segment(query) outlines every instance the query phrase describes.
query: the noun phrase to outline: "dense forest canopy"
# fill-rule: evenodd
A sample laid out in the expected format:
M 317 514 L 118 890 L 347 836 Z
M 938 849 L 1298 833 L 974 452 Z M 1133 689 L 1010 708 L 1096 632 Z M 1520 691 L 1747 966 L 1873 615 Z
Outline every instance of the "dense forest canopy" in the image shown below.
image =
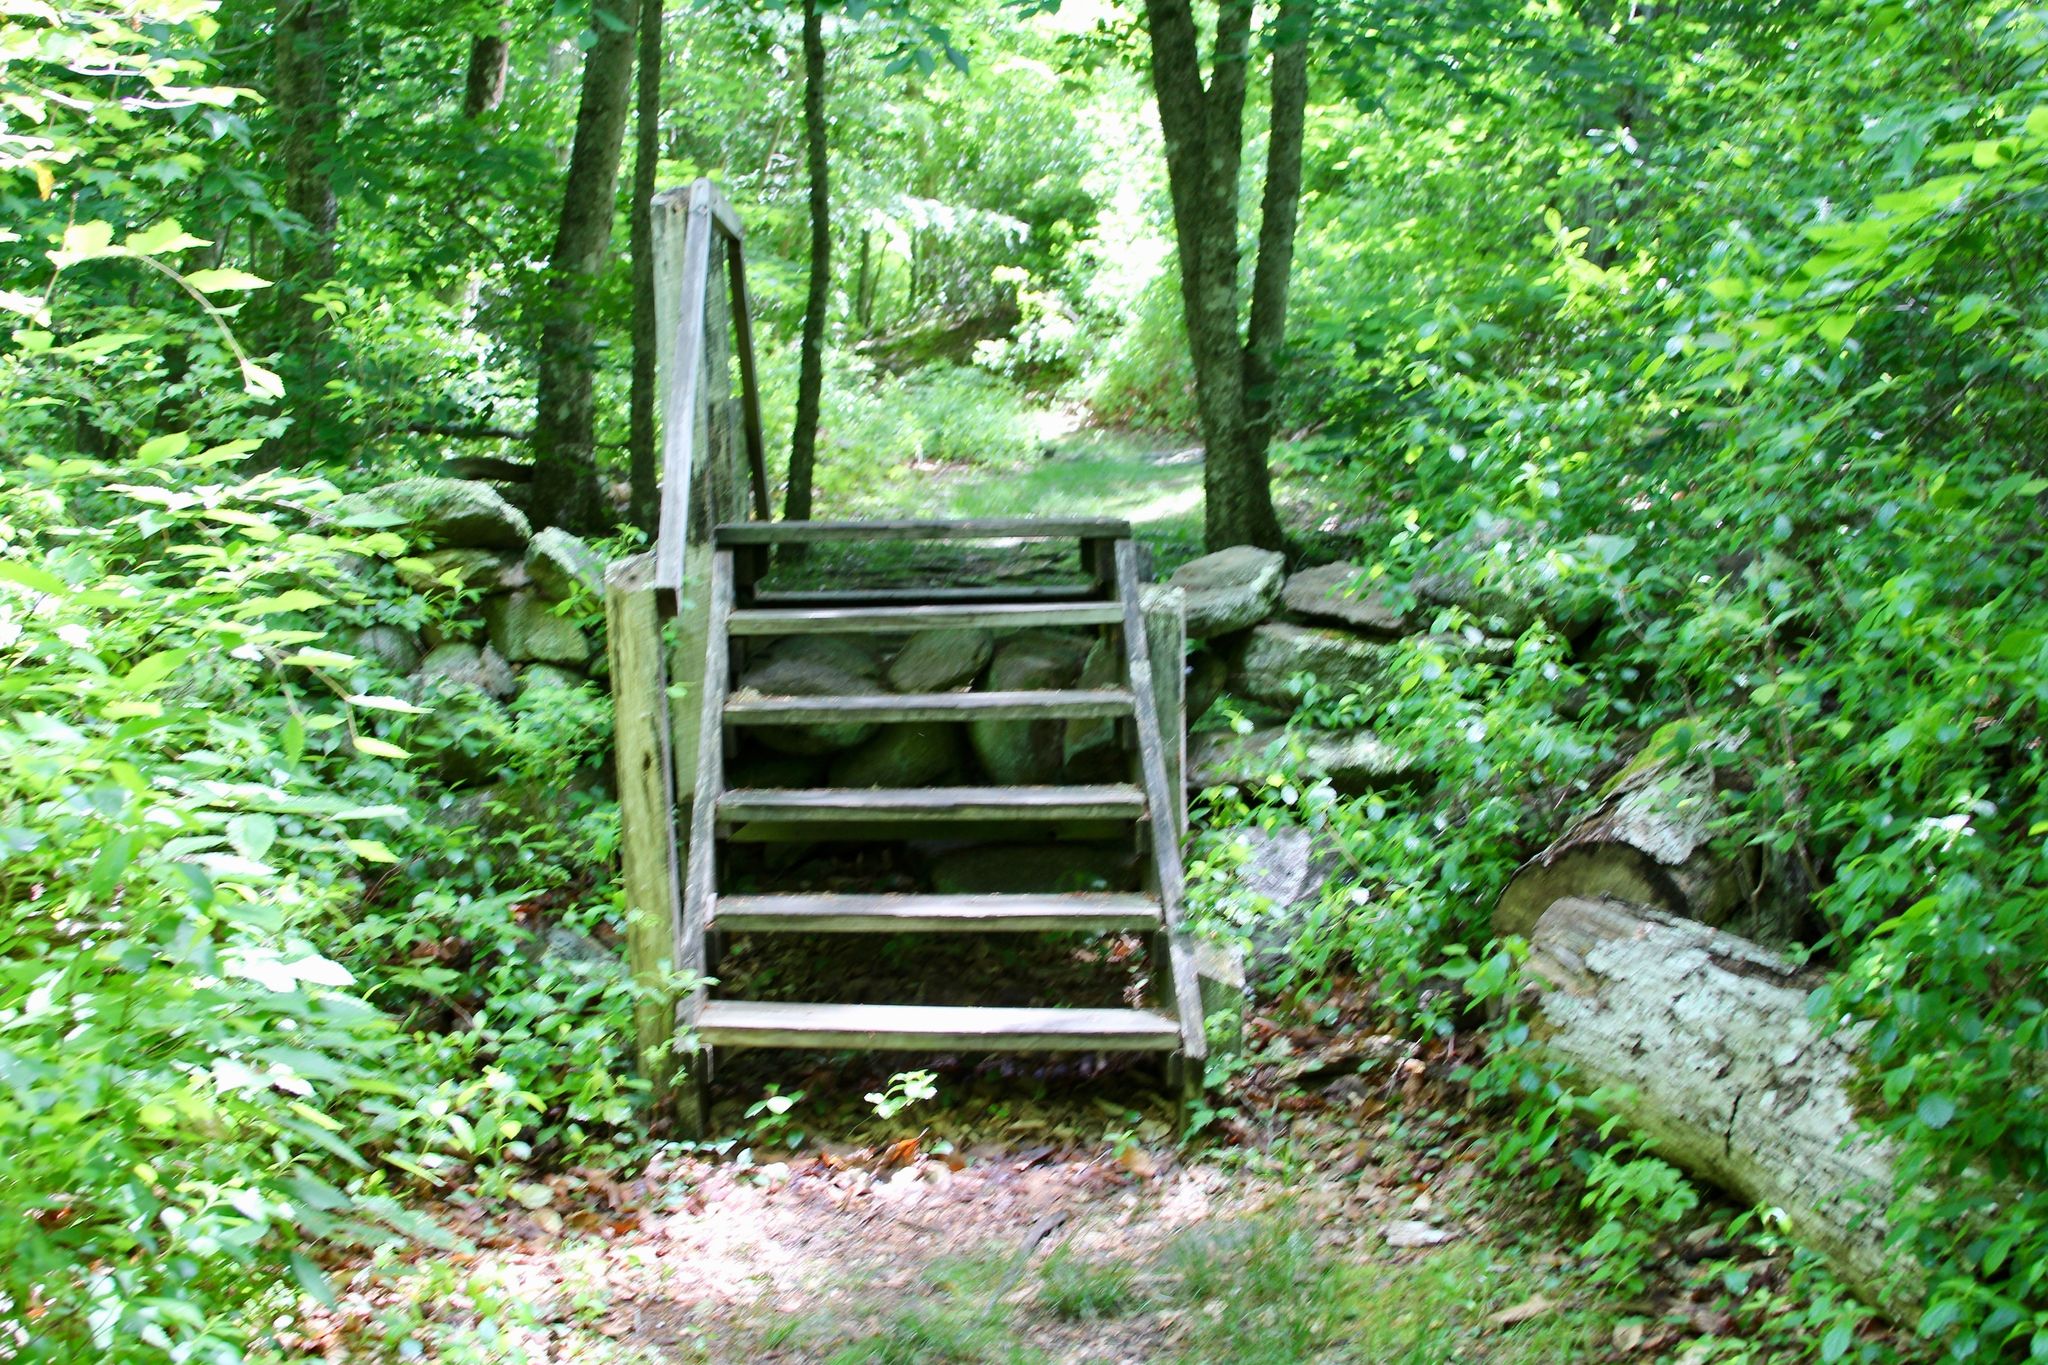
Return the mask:
M 1134 516 L 1162 567 L 1241 542 L 1336 561 L 1426 623 L 1383 690 L 1308 684 L 1287 734 L 1367 730 L 1427 765 L 1427 783 L 1355 792 L 1290 767 L 1199 802 L 1189 862 L 1214 930 L 1258 941 L 1260 911 L 1234 900 L 1235 829 L 1307 828 L 1337 852 L 1340 880 L 1256 985 L 1271 1008 L 1315 1012 L 1362 980 L 1388 1029 L 1485 1044 L 1445 1065 L 1504 1167 L 1600 1222 L 1602 1256 L 1638 1255 L 1697 1202 L 1670 1167 L 1612 1142 L 1513 1006 L 1527 943 L 1489 918 L 1516 869 L 1641 755 L 1709 769 L 1710 838 L 1750 859 L 1752 921 L 1808 975 L 1808 1018 L 1858 1046 L 1857 1121 L 1898 1153 L 1896 1188 L 1875 1191 L 1907 1289 L 1859 1300 L 1808 1258 L 1771 1301 L 1728 1288 L 1747 1337 L 1686 1359 L 2048 1359 L 2048 603 L 2042 595 L 2048 440 L 2048 9 L 1978 0 L 988 3 L 415 4 L 413 0 L 0 0 L 0 1162 L 0 1360 L 288 1359 L 279 1323 L 335 1294 L 330 1272 L 449 1239 L 420 1208 L 430 1191 L 520 1201 L 545 1171 L 644 1167 L 661 1124 L 628 1060 L 636 988 L 611 961 L 623 927 L 597 570 L 646 544 L 650 426 L 634 417 L 636 198 L 711 176 L 744 219 L 776 502 L 819 517 L 1100 510 Z M 459 541 L 428 547 L 383 496 L 450 473 L 486 480 Z M 522 659 L 485 649 L 480 600 L 543 595 Z M 1597 603 L 1585 633 L 1512 605 L 1536 592 Z M 1153 432 L 1129 467 L 1062 443 Z M 1209 516 L 1171 458 L 1204 444 Z M 1204 1142 L 1251 1109 L 1222 1089 Z M 1210 729 L 1271 720 L 1226 697 Z M 1432 599 L 1446 573 L 1484 591 Z

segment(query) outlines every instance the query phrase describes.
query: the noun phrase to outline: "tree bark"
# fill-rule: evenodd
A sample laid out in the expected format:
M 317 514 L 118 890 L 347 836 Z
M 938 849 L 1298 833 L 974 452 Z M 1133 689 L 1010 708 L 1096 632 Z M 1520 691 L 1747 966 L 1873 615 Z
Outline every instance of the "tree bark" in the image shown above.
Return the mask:
M 1251 0 L 1222 0 L 1218 10 L 1211 74 L 1205 86 L 1191 0 L 1146 0 L 1152 81 L 1163 133 L 1180 266 L 1183 310 L 1195 378 L 1197 412 L 1204 445 L 1205 541 L 1211 550 L 1242 543 L 1281 550 L 1285 540 L 1271 501 L 1266 444 L 1247 383 L 1254 370 L 1249 343 L 1241 336 L 1238 228 L 1245 94 L 1251 60 Z M 1276 148 L 1284 180 L 1268 193 L 1285 199 L 1285 213 L 1273 214 L 1261 233 L 1261 259 L 1254 273 L 1267 275 L 1265 326 L 1285 331 L 1285 275 L 1291 266 L 1295 206 L 1299 198 L 1299 133 Z M 1301 103 L 1305 107 L 1306 52 L 1287 56 L 1288 32 L 1275 56 L 1276 113 L 1286 114 L 1296 93 L 1290 82 L 1299 62 Z M 1289 12 L 1300 17 L 1290 28 L 1305 44 L 1306 0 L 1291 0 Z M 1277 335 L 1256 337 L 1269 357 L 1277 348 Z M 1268 247 L 1277 248 L 1270 265 L 1263 260 Z M 1285 174 L 1292 156 L 1292 184 Z
M 657 370 L 658 342 L 655 301 L 656 273 L 653 249 L 652 210 L 659 160 L 664 7 L 661 0 L 641 0 L 635 122 L 636 143 L 630 222 L 633 293 L 632 312 L 632 363 L 629 432 L 630 517 L 635 526 L 652 533 L 658 513 L 657 431 Z
M 1889 1144 L 1860 1130 L 1851 1100 L 1862 1033 L 1857 1027 L 1823 1035 L 1807 1015 L 1807 998 L 1818 979 L 1753 943 L 1650 907 L 1612 899 L 1563 898 L 1549 907 L 1534 926 L 1523 983 L 1534 998 L 1532 1036 L 1544 1055 L 1570 1065 L 1572 1088 L 1609 1096 L 1609 1106 L 1652 1150 L 1674 1164 L 1751 1202 L 1783 1211 L 1793 1238 L 1822 1255 L 1844 1281 L 1875 1305 L 1898 1316 L 1918 1299 L 1920 1285 L 1911 1256 L 1887 1252 L 1884 1210 L 1895 1184 L 1895 1153 Z
M 1711 926 L 1727 925 L 1745 910 L 1759 911 L 1743 928 L 1752 930 L 1770 921 L 1760 912 L 1768 905 L 1753 848 L 1730 854 L 1710 839 L 1717 806 L 1712 768 L 1704 764 L 1676 764 L 1640 756 L 1565 833 L 1518 869 L 1496 903 L 1492 921 L 1496 933 L 1526 935 L 1554 901 L 1567 897 L 1612 897 L 1653 906 Z
M 464 117 L 474 120 L 501 107 L 506 91 L 509 74 L 509 21 L 501 19 L 498 33 L 472 37 L 465 82 Z
M 797 399 L 791 443 L 785 520 L 809 520 L 812 509 L 816 445 L 821 407 L 826 320 L 830 289 L 830 238 L 828 156 L 825 98 L 825 57 L 820 0 L 805 0 L 803 12 L 804 114 L 810 237 L 809 286 L 802 331 Z
M 595 0 L 621 26 L 615 28 L 593 13 L 596 40 L 585 56 L 577 120 L 549 273 L 552 309 L 541 334 L 534 448 L 534 519 L 536 527 L 557 526 L 582 534 L 600 530 L 605 519 L 595 460 L 594 421 L 595 326 L 591 314 L 596 285 L 609 250 L 623 132 L 631 94 L 639 0 Z
M 335 60 L 348 24 L 348 0 L 279 0 L 275 31 L 275 103 L 283 133 L 280 150 L 284 207 L 304 224 L 282 234 L 277 297 L 281 324 L 280 347 L 291 427 L 278 443 L 278 456 L 287 463 L 301 464 L 321 449 L 338 445 L 325 389 L 333 373 L 328 315 L 304 298 L 333 281 L 339 207 L 329 170 L 339 117 Z

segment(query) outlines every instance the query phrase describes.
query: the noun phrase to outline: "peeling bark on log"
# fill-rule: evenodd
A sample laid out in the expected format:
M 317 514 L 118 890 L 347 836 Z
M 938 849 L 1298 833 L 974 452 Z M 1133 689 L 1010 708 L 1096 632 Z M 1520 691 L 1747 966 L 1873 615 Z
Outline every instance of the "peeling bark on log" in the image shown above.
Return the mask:
M 1792 1237 L 1824 1257 L 1846 1284 L 1894 1316 L 1918 1298 L 1917 1274 L 1909 1259 L 1886 1254 L 1883 1209 L 1895 1182 L 1892 1146 L 1859 1130 L 1849 1095 L 1862 1029 L 1853 1027 L 1824 1037 L 1807 1015 L 1806 1000 L 1818 978 L 1747 940 L 1641 905 L 1611 899 L 1565 898 L 1548 907 L 1534 925 L 1523 988 L 1536 996 L 1531 1032 L 1546 1056 L 1572 1065 L 1575 1087 L 1614 1093 L 1609 1109 L 1628 1123 L 1653 1151 L 1692 1174 L 1760 1205 L 1782 1209 Z
M 1653 906 L 1710 926 L 1725 925 L 1750 904 L 1758 888 L 1757 858 L 1753 849 L 1730 856 L 1710 845 L 1710 824 L 1716 811 L 1712 771 L 1705 766 L 1640 760 L 1610 785 L 1593 811 L 1577 820 L 1566 833 L 1522 866 L 1502 892 L 1492 916 L 1496 933 L 1526 936 L 1552 903 L 1564 897 L 1608 897 Z

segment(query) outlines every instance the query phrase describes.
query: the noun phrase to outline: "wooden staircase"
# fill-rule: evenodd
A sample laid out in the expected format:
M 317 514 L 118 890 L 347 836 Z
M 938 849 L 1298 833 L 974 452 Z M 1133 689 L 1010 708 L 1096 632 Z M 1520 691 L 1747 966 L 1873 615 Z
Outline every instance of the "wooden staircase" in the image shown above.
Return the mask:
M 622 824 L 622 852 L 638 1065 L 687 1130 L 708 1131 L 710 1085 L 718 1052 L 741 1047 L 933 1051 L 1146 1051 L 1166 1058 L 1170 1084 L 1183 1099 L 1199 1090 L 1206 1051 L 1197 970 L 1182 922 L 1181 616 L 1141 604 L 1138 550 L 1120 520 L 1024 520 L 773 523 L 739 219 L 713 184 L 701 181 L 655 197 L 653 230 L 662 435 L 660 530 L 652 550 L 611 564 L 605 582 Z M 1147 943 L 1145 1008 L 956 1007 L 921 1004 L 908 981 L 905 1003 L 806 1003 L 728 998 L 713 983 L 726 940 L 734 935 L 1139 932 Z M 763 727 L 1052 721 L 1108 723 L 1125 771 L 1091 772 L 1085 785 L 878 788 L 749 786 L 729 782 L 728 761 Z M 901 636 L 962 627 L 1083 632 L 1111 647 L 1116 678 L 1066 690 L 832 696 L 732 695 L 748 655 L 788 636 Z M 1138 861 L 1136 884 L 1113 892 L 944 895 L 891 890 L 781 893 L 747 886 L 738 866 L 753 844 L 986 838 L 993 833 L 1012 845 L 1042 836 L 1048 863 L 1056 864 L 1065 839 L 1114 840 Z M 991 542 L 1002 552 L 1077 546 L 1077 566 L 1058 583 L 959 581 L 771 586 L 777 558 L 822 561 L 886 541 L 920 555 L 946 548 L 903 542 Z M 1156 670 L 1148 633 L 1164 632 Z
M 710 987 L 683 1002 L 680 1019 L 699 1049 L 687 1066 L 695 1122 L 708 1124 L 709 1087 L 718 1050 L 742 1047 L 938 1051 L 1150 1051 L 1167 1055 L 1171 1084 L 1184 1095 L 1199 1087 L 1205 1048 L 1199 989 L 1190 943 L 1181 925 L 1182 874 L 1177 825 L 1179 794 L 1171 784 L 1138 590 L 1136 550 L 1124 523 L 1107 521 L 738 523 L 717 527 L 709 575 L 706 664 L 682 911 L 682 956 L 716 974 L 726 935 L 782 933 L 1138 932 L 1146 935 L 1152 1004 L 1140 1009 L 967 1007 L 908 1004 L 792 1003 L 725 998 Z M 757 788 L 731 785 L 726 768 L 739 734 L 752 727 L 860 722 L 953 723 L 983 720 L 1107 720 L 1115 725 L 1128 766 L 1128 781 L 1080 785 L 877 788 Z M 881 893 L 741 894 L 727 890 L 726 864 L 736 844 L 794 839 L 899 838 L 999 830 L 1007 837 L 1052 826 L 1120 829 L 1140 853 L 1144 884 L 1139 891 L 960 895 Z M 731 696 L 749 643 L 805 633 L 907 635 L 965 627 L 1002 631 L 1044 627 L 1099 633 L 1115 645 L 1119 685 L 1081 690 L 962 692 L 884 696 Z M 1074 539 L 1093 584 L 925 590 L 899 588 L 806 590 L 799 605 L 759 588 L 774 546 L 830 542 L 972 538 Z

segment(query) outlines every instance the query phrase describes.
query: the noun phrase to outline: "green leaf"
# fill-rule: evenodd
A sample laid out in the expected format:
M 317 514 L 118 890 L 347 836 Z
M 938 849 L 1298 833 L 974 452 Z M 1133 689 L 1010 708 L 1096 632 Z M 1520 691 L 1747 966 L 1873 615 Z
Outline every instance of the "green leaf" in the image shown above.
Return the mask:
M 349 704 L 369 709 L 410 714 L 429 714 L 428 709 L 392 696 L 356 694 L 346 698 Z
M 64 232 L 61 248 L 47 253 L 50 260 L 60 270 L 77 263 L 98 258 L 125 254 L 123 249 L 112 246 L 113 232 L 112 225 L 101 221 L 89 221 L 69 225 Z
M 186 433 L 171 433 L 151 438 L 142 444 L 136 452 L 136 462 L 145 465 L 153 465 L 182 454 L 191 446 L 191 439 Z
M 277 834 L 277 823 L 272 817 L 258 813 L 250 813 L 235 817 L 229 821 L 227 829 L 230 842 L 242 854 L 252 859 L 262 860 L 273 844 Z
M 1825 1362 L 1839 1361 L 1846 1355 L 1853 1343 L 1853 1323 L 1837 1323 L 1823 1338 L 1820 1349 L 1821 1359 Z
M 1921 1122 L 1930 1128 L 1939 1129 L 1947 1126 L 1953 1119 L 1957 1111 L 1955 1101 L 1945 1094 L 1935 1094 L 1926 1097 L 1919 1104 L 1916 1112 Z
M 202 293 L 210 293 L 250 290 L 268 287 L 271 281 L 242 270 L 227 268 L 197 270 L 183 277 L 189 286 Z
M 70 588 L 62 579 L 44 569 L 15 561 L 0 560 L 0 582 L 9 582 L 54 596 L 67 596 Z
M 292 1272 L 295 1279 L 308 1296 L 325 1306 L 332 1308 L 338 1306 L 338 1299 L 332 1286 L 322 1271 L 311 1260 L 301 1253 L 293 1252 L 290 1258 Z
M 370 736 L 357 736 L 353 741 L 353 746 L 357 751 L 367 755 L 405 761 L 411 757 L 410 752 L 396 745 Z
M 132 234 L 123 243 L 125 250 L 137 256 L 152 256 L 211 244 L 187 232 L 175 219 L 167 219 L 140 232 Z
M 365 861 L 386 864 L 393 864 L 399 861 L 396 855 L 385 845 L 377 840 L 352 838 L 344 841 L 346 847 Z

